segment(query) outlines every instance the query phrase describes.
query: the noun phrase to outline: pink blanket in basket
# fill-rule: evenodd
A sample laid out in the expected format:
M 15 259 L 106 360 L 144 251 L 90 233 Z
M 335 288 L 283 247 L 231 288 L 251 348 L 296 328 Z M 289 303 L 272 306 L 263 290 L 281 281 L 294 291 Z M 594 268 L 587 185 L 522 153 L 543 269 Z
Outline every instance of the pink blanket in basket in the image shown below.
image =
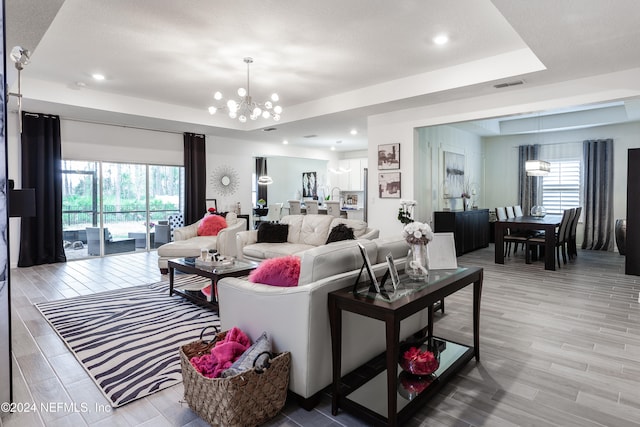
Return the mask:
M 230 367 L 236 359 L 238 359 L 251 345 L 250 339 L 238 328 L 234 327 L 228 331 L 223 340 L 217 342 L 209 354 L 198 357 L 198 356 L 191 358 L 190 362 L 199 373 L 209 378 L 218 378 L 222 372 Z

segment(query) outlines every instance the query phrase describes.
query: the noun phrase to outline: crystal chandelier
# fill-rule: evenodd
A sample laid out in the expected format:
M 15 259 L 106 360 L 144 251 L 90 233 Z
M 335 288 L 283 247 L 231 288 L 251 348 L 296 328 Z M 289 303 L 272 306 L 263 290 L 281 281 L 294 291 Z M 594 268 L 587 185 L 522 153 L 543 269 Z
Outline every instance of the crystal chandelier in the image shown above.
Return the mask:
M 280 121 L 280 115 L 283 107 L 273 104 L 279 100 L 278 93 L 273 93 L 270 100 L 263 103 L 254 102 L 250 94 L 249 68 L 251 63 L 253 63 L 253 58 L 245 56 L 244 61 L 247 65 L 247 80 L 246 89 L 242 87 L 238 89 L 237 93 L 240 98 L 239 100 L 230 99 L 223 105 L 219 107 L 214 106 L 210 106 L 208 110 L 211 115 L 215 114 L 219 110 L 227 110 L 229 117 L 233 119 L 237 118 L 240 122 L 245 123 L 247 119 L 254 120 L 260 117 L 267 119 L 272 118 L 276 121 Z M 223 96 L 221 92 L 217 91 L 214 95 L 215 101 L 223 101 Z

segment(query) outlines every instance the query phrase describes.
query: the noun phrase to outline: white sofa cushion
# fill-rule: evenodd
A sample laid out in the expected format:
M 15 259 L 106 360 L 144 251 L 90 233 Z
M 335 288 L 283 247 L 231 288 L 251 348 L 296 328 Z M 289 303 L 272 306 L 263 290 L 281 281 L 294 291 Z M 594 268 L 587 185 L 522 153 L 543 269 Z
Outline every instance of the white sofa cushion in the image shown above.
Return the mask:
M 377 256 L 376 260 L 371 260 L 372 263 L 385 263 L 387 254 L 391 253 L 395 261 L 406 257 L 410 246 L 402 236 L 392 237 L 378 238 L 373 240 L 378 247 Z
M 307 215 L 284 217 L 281 223 L 289 224 L 288 243 L 301 243 L 314 246 L 325 245 L 329 232 L 329 227 L 332 221 L 333 217 L 327 215 L 313 214 Z
M 373 241 L 367 240 L 345 240 L 324 245 L 310 249 L 304 252 L 301 257 L 300 278 L 299 276 L 298 286 L 302 286 L 338 274 L 362 268 L 363 263 L 363 259 L 357 243 L 361 243 L 365 248 L 372 263 L 375 263 L 377 256 L 377 246 Z
M 282 244 L 264 243 L 254 243 L 256 244 L 249 245 L 244 248 L 243 255 L 255 259 L 267 259 L 289 255 L 293 255 L 316 247 L 312 245 L 293 243 Z
M 287 243 L 300 243 L 300 233 L 302 228 L 302 224 L 304 217 L 303 215 L 288 215 L 281 218 L 280 223 L 288 225 L 288 236 Z
M 163 245 L 158 248 L 158 256 L 173 258 L 186 257 L 195 257 L 200 256 L 202 248 L 211 249 L 217 249 L 217 236 L 198 236 L 185 240 L 180 240 Z

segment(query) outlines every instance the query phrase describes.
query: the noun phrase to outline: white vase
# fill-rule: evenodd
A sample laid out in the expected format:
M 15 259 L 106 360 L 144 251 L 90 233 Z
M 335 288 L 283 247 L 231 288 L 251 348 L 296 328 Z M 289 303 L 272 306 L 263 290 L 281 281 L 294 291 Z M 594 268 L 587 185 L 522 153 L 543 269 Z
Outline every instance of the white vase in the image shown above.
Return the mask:
M 405 271 L 412 281 L 424 281 L 428 280 L 428 263 L 427 248 L 425 243 L 419 243 L 417 244 L 411 244 L 407 257 Z

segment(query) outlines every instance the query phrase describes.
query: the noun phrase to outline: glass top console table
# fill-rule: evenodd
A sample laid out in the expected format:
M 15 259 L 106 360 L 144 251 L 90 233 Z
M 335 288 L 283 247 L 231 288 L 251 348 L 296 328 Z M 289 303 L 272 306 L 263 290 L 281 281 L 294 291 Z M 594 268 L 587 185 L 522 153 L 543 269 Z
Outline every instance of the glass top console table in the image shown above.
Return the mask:
M 404 275 L 396 292 L 388 291 L 386 295 L 370 293 L 367 286 L 354 292 L 350 287 L 332 292 L 328 296 L 329 313 L 331 332 L 333 371 L 332 398 L 332 414 L 337 415 L 339 408 L 355 413 L 373 424 L 395 426 L 403 424 L 460 369 L 473 357 L 479 362 L 479 326 L 480 304 L 484 269 L 475 267 L 430 271 L 428 282 L 412 282 Z M 440 367 L 427 383 L 410 385 L 408 390 L 402 387 L 408 381 L 420 381 L 418 377 L 408 377 L 405 371 L 399 374 L 400 321 L 425 308 L 428 312 L 427 339 L 440 347 Z M 386 331 L 386 351 L 346 376 L 341 378 L 342 311 L 350 312 L 384 321 Z M 473 346 L 463 345 L 433 335 L 433 304 L 473 283 Z

